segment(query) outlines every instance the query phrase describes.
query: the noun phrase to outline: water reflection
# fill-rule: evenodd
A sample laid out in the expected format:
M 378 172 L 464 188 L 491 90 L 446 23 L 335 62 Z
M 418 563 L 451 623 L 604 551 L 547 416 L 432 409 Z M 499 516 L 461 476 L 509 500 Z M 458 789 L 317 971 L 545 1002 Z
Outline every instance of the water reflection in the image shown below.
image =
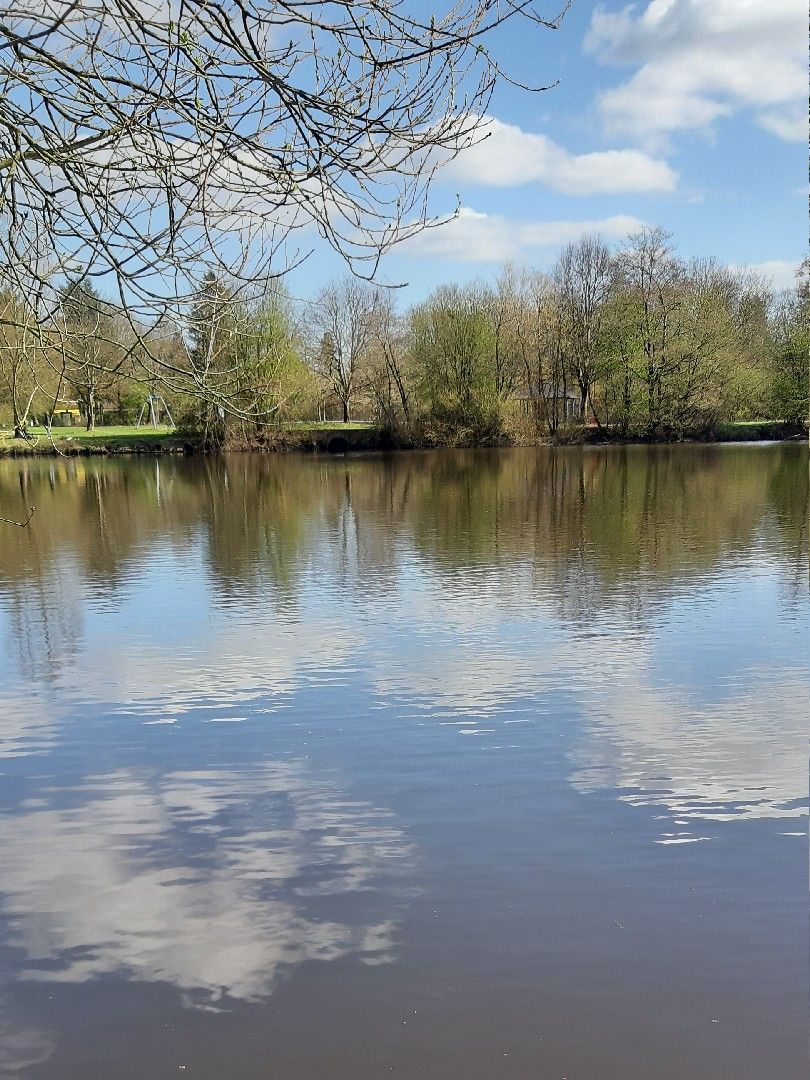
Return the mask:
M 2 694 L 3 707 L 0 713 L 0 760 L 44 753 L 56 745 L 56 728 L 54 720 L 49 714 L 42 702 L 29 693 L 24 693 L 21 688 L 17 694 L 7 687 Z
M 136 981 L 169 982 L 185 993 L 186 1003 L 210 1008 L 229 1000 L 258 1001 L 271 993 L 279 977 L 305 961 L 354 956 L 368 965 L 390 961 L 394 954 L 395 914 L 382 898 L 412 853 L 402 831 L 382 809 L 349 799 L 330 783 L 313 780 L 304 762 L 269 762 L 239 774 L 225 770 L 171 773 L 153 778 L 130 771 L 88 778 L 77 791 L 62 793 L 63 806 L 49 797 L 5 820 L 0 837 L 0 877 L 3 892 L 2 909 L 9 926 L 6 944 L 24 953 L 19 978 L 73 984 L 116 972 Z M 344 918 L 325 917 L 322 898 L 329 897 L 333 911 L 338 897 L 346 898 Z
M 673 682 L 665 658 L 655 659 L 673 633 L 672 622 L 662 617 L 645 632 L 618 632 L 614 623 L 594 612 L 589 634 L 554 633 L 551 614 L 529 626 L 519 616 L 488 609 L 476 622 L 476 606 L 472 604 L 472 625 L 464 629 L 445 598 L 442 602 L 442 630 L 422 626 L 399 647 L 378 645 L 379 664 L 375 669 L 375 688 L 382 702 L 396 701 L 400 710 L 410 704 L 441 722 L 457 723 L 464 734 L 489 733 L 504 723 L 547 724 L 556 711 L 582 717 L 581 734 L 569 756 L 574 768 L 569 781 L 580 791 L 614 790 L 621 801 L 661 808 L 671 822 L 661 828 L 668 841 L 693 837 L 689 829 L 667 830 L 690 820 L 729 821 L 740 817 L 793 818 L 807 815 L 805 754 L 808 681 L 803 665 L 803 639 L 799 636 L 790 645 L 778 634 L 775 610 L 753 613 L 758 639 L 774 631 L 770 645 L 757 641 L 755 653 L 734 656 L 735 667 L 728 672 L 715 642 L 695 631 L 712 683 Z M 694 583 L 692 599 L 696 608 L 717 582 Z M 774 667 L 761 667 L 774 651 Z
M 252 624 L 237 618 L 219 625 L 194 627 L 181 639 L 145 642 L 135 651 L 126 633 L 113 625 L 96 647 L 93 669 L 78 666 L 59 676 L 60 691 L 78 698 L 87 693 L 96 701 L 114 701 L 113 711 L 146 722 L 176 720 L 192 715 L 210 720 L 239 720 L 251 715 L 257 705 L 264 711 L 287 704 L 296 690 L 310 678 L 328 682 L 329 674 L 349 665 L 363 639 L 359 633 L 350 638 L 337 633 L 331 621 L 318 618 L 284 627 Z
M 579 791 L 611 790 L 624 802 L 663 808 L 670 818 L 670 827 L 662 826 L 662 842 L 689 841 L 695 839 L 694 822 L 731 821 L 743 818 L 796 818 L 806 816 L 806 728 L 808 682 L 798 665 L 780 670 L 749 670 L 742 685 L 732 685 L 730 692 L 712 703 L 673 685 L 658 685 L 643 650 L 634 652 L 631 662 L 614 665 L 614 676 L 593 686 L 587 697 L 587 731 L 571 755 L 575 769 L 570 780 Z
M 612 451 L 447 452 L 345 462 L 294 460 L 251 456 L 161 463 L 161 497 L 153 463 L 86 460 L 4 462 L 0 472 L 0 510 L 12 517 L 22 501 L 38 505 L 36 530 L 1 534 L 0 578 L 12 598 L 25 582 L 41 582 L 66 556 L 75 561 L 86 590 L 109 599 L 126 594 L 157 541 L 183 557 L 201 541 L 204 562 L 215 582 L 215 599 L 222 603 L 300 603 L 311 574 L 325 568 L 356 596 L 380 597 L 398 588 L 408 553 L 436 565 L 450 588 L 477 566 L 518 562 L 531 571 L 535 587 L 552 587 L 574 615 L 598 596 L 603 600 L 622 594 L 627 602 L 658 592 L 670 582 L 750 551 L 755 541 L 791 557 L 806 549 L 807 471 L 803 446 L 623 448 Z M 57 573 L 42 598 L 53 605 Z
M 410 1075 L 519 1080 L 529 1075 L 638 1076 L 654 1058 L 662 1080 L 738 1080 L 745 1074 L 792 1079 L 798 1052 L 788 1033 L 767 1038 L 751 1017 L 791 1017 L 806 975 L 791 966 L 807 901 L 796 819 L 806 812 L 807 457 L 802 446 L 436 453 L 338 461 L 250 456 L 216 460 L 0 462 L 0 515 L 16 517 L 21 504 L 39 507 L 32 529 L 0 532 L 0 978 L 8 987 L 6 1073 L 80 1080 L 122 1060 L 121 1039 L 152 1045 L 176 1026 L 222 1047 L 228 1068 L 202 1052 L 195 1069 L 206 1079 L 265 1075 L 269 1058 L 289 1080 L 383 1075 L 394 1060 Z M 433 1030 L 414 1048 L 388 1040 L 417 1031 L 414 1009 L 428 986 Z M 178 1064 L 165 1048 L 149 1063 L 135 1052 L 132 1076 L 173 1074 Z M 313 1009 L 346 1055 L 310 1040 Z M 693 1039 L 720 1009 L 738 1023 Z M 71 1043 L 73 1014 L 89 1018 L 83 1047 Z
M 0 997 L 0 1080 L 15 1080 L 26 1072 L 30 1067 L 42 1064 L 51 1057 L 56 1047 L 54 1036 L 12 1018 L 9 1001 Z

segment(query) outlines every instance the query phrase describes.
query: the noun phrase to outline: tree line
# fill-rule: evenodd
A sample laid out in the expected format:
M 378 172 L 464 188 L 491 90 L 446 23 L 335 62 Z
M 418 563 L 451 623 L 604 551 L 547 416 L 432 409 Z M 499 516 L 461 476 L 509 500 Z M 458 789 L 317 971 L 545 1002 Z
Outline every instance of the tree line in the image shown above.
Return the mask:
M 279 281 L 252 290 L 213 270 L 206 273 L 181 317 L 133 326 L 131 314 L 101 295 L 89 277 L 64 281 L 55 311 L 44 317 L 13 288 L 0 293 L 0 411 L 18 436 L 34 421 L 49 424 L 78 416 L 86 427 L 170 416 L 209 445 L 261 441 L 269 433 L 296 421 L 367 420 L 384 426 L 404 444 L 473 444 L 567 435 L 584 427 L 608 436 L 666 439 L 687 432 L 710 432 L 723 422 L 759 419 L 806 423 L 808 412 L 810 261 L 804 260 L 793 289 L 782 293 L 750 271 L 733 271 L 714 260 L 682 258 L 664 229 L 644 227 L 614 251 L 599 236 L 586 236 L 565 246 L 549 272 L 504 266 L 494 280 L 438 287 L 423 301 L 401 312 L 395 293 L 350 275 L 327 284 L 311 302 L 292 301 Z

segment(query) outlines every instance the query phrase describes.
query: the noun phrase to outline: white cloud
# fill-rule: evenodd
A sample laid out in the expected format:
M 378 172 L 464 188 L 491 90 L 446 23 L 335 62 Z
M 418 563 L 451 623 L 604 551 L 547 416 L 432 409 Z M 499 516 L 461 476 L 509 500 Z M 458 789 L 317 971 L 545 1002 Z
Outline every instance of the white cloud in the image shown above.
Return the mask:
M 572 154 L 543 134 L 532 133 L 487 116 L 481 129 L 488 134 L 483 141 L 463 151 L 446 169 L 443 175 L 467 182 L 499 187 L 509 187 L 531 182 L 540 182 L 552 190 L 572 195 L 667 192 L 676 188 L 677 176 L 666 162 L 633 149 L 610 150 L 581 154 Z
M 403 253 L 421 257 L 442 258 L 462 262 L 502 261 L 519 257 L 525 253 L 541 250 L 554 250 L 586 233 L 598 233 L 607 237 L 623 237 L 643 225 L 639 219 L 624 214 L 602 219 L 573 221 L 547 221 L 512 219 L 498 214 L 488 215 L 463 206 L 456 217 L 443 225 L 419 234 L 401 245 Z
M 734 271 L 750 271 L 771 281 L 777 289 L 790 289 L 794 287 L 796 280 L 796 273 L 799 264 L 797 260 L 770 260 L 759 263 L 746 265 L 736 264 L 729 267 Z
M 806 109 L 803 103 L 794 108 L 786 108 L 781 111 L 769 111 L 761 112 L 758 116 L 758 123 L 765 129 L 786 142 L 802 142 L 806 140 L 808 133 L 808 125 Z
M 788 142 L 806 138 L 806 115 L 800 115 L 806 94 L 806 5 L 800 0 L 651 0 L 640 13 L 635 4 L 613 12 L 599 6 L 593 16 L 584 48 L 604 62 L 638 67 L 630 80 L 602 94 L 598 102 L 609 132 L 624 133 L 652 141 L 675 130 L 708 128 L 716 120 L 742 110 L 753 114 L 759 125 Z

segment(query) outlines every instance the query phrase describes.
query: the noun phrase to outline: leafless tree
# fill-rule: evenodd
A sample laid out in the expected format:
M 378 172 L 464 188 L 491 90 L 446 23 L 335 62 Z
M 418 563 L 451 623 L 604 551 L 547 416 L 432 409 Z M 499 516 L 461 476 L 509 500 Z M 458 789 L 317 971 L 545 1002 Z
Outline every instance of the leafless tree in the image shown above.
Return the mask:
M 304 0 L 182 0 L 178 3 L 137 0 L 0 0 L 0 263 L 12 287 L 35 298 L 34 307 L 43 321 L 59 307 L 53 280 L 80 272 L 129 313 L 135 329 L 172 307 L 178 322 L 206 271 L 252 287 L 306 258 L 316 232 L 362 276 L 373 277 L 380 254 L 397 241 L 435 223 L 428 212 L 427 191 L 436 169 L 483 136 L 485 111 L 501 69 L 495 51 L 499 30 L 516 19 L 554 30 L 563 14 L 546 19 L 531 0 L 461 0 L 428 17 L 423 6 L 403 0 L 336 0 L 317 4 Z M 167 374 L 200 395 L 208 392 L 183 369 L 158 356 Z
M 128 351 L 121 341 L 120 313 L 106 303 L 92 290 L 80 283 L 70 282 L 62 292 L 59 317 L 53 321 L 52 337 L 64 345 L 55 355 L 59 358 L 60 374 L 73 391 L 83 410 L 87 430 L 92 432 L 103 409 L 103 396 L 121 374 Z
M 602 322 L 613 279 L 612 256 L 607 246 L 599 236 L 585 235 L 577 241 L 568 244 L 560 254 L 555 267 L 555 277 L 568 330 L 571 368 L 580 392 L 580 413 L 584 419 L 589 409 L 599 424 L 599 419 L 593 407 L 592 389 L 598 375 L 599 343 Z
M 565 412 L 568 386 L 568 340 L 563 306 L 559 290 L 551 278 L 541 272 L 526 272 L 519 278 L 520 302 L 520 316 L 517 323 L 517 338 L 521 361 L 523 382 L 536 422 L 550 435 L 555 435 L 566 418 Z
M 351 407 L 359 386 L 364 366 L 368 363 L 374 342 L 380 291 L 376 287 L 360 279 L 347 276 L 337 282 L 331 283 L 322 290 L 312 306 L 309 321 L 310 355 L 314 366 L 327 388 L 340 402 L 343 422 L 350 421 Z
M 372 347 L 376 363 L 372 384 L 379 413 L 388 423 L 402 423 L 407 430 L 411 423 L 411 382 L 408 372 L 408 355 L 406 326 L 396 309 L 394 294 L 389 291 L 379 290 L 373 320 Z
M 482 295 L 483 303 L 492 325 L 493 335 L 493 353 L 492 358 L 496 391 L 500 400 L 507 400 L 516 388 L 521 372 L 520 323 L 524 305 L 523 276 L 512 265 L 503 266 L 493 287 L 484 287 Z
M 46 352 L 47 344 L 30 308 L 21 298 L 7 294 L 0 297 L 0 395 L 11 406 L 13 438 L 25 437 L 31 412 L 36 398 L 41 393 L 43 377 L 47 370 Z

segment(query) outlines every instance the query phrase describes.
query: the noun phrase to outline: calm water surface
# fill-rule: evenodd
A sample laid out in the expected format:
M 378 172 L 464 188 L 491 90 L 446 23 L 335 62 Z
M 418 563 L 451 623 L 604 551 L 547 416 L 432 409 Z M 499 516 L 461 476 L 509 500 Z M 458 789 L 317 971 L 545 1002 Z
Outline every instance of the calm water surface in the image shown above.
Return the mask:
M 0 462 L 0 515 L 17 518 L 37 506 L 30 531 L 0 525 L 0 1076 L 14 1080 L 375 1080 L 389 1076 L 453 1080 L 801 1080 L 806 1075 L 807 917 L 808 459 L 803 445 L 408 453 L 391 458 L 166 460 L 36 459 Z

